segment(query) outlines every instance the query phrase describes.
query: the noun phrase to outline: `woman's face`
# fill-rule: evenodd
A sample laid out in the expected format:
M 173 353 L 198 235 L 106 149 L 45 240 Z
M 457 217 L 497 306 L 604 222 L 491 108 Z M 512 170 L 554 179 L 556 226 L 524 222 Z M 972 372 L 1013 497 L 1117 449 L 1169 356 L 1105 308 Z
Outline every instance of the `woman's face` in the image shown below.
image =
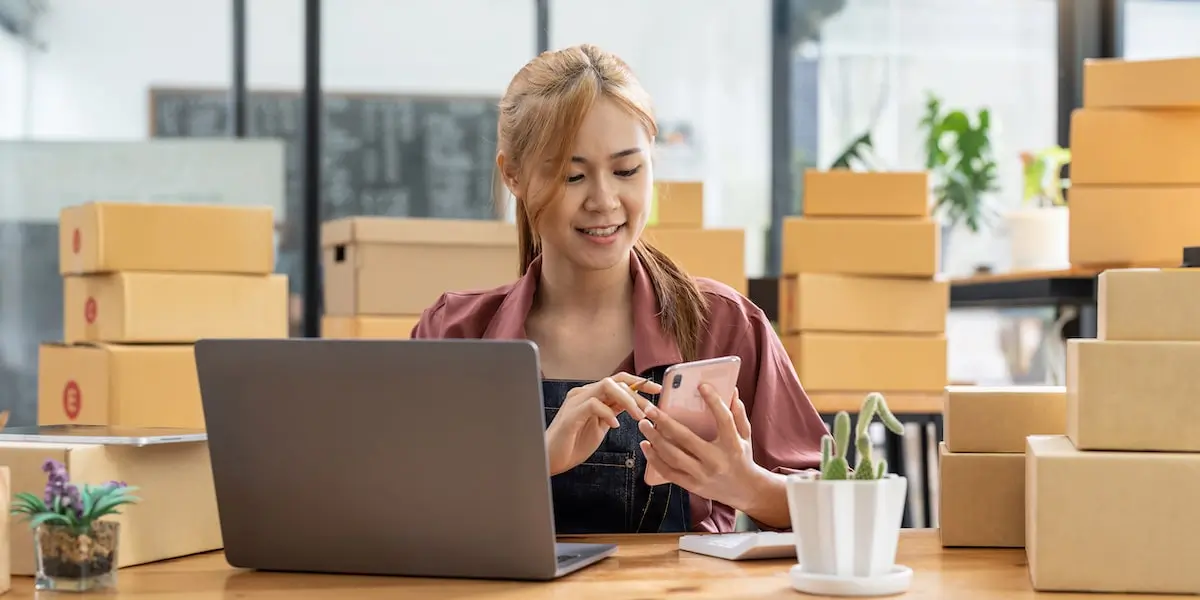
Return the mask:
M 542 243 L 543 253 L 553 253 L 580 269 L 597 270 L 612 268 L 626 259 L 633 245 L 641 234 L 649 215 L 653 181 L 651 162 L 652 142 L 645 128 L 637 118 L 609 98 L 601 98 L 586 115 L 576 139 L 561 198 L 551 202 L 541 211 L 535 226 Z

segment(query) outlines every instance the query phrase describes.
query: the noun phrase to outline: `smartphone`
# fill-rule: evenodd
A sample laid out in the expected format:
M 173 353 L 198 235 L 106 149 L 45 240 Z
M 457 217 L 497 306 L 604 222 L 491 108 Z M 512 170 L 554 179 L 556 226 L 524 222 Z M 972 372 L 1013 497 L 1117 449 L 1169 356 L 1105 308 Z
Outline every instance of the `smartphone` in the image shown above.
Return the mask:
M 705 383 L 713 387 L 719 396 L 728 402 L 732 400 L 739 374 L 741 361 L 739 356 L 727 356 L 672 365 L 666 370 L 661 383 L 662 387 L 657 405 L 659 409 L 690 429 L 703 439 L 710 442 L 717 437 L 717 427 L 715 419 L 699 390 L 700 384 Z M 658 485 L 666 482 L 654 469 L 647 467 L 644 480 L 649 485 Z

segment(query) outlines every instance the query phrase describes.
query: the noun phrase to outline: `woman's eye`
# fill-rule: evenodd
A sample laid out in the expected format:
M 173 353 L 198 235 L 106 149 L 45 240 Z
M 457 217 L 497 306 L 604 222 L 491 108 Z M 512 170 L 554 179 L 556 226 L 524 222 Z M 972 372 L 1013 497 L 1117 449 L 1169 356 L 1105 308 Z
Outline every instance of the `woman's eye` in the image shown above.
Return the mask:
M 582 180 L 584 176 L 581 174 L 577 174 L 575 175 L 571 175 L 567 177 L 567 183 L 574 183 Z
M 615 174 L 620 177 L 631 177 L 636 174 L 637 174 L 641 167 L 640 165 L 628 170 L 619 171 L 615 171 Z

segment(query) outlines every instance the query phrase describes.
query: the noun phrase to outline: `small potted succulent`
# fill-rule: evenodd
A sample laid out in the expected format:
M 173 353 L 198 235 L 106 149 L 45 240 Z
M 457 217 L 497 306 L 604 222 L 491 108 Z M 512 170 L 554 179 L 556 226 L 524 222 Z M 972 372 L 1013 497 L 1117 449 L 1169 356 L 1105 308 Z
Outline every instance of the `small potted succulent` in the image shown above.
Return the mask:
M 27 492 L 16 493 L 10 513 L 26 520 L 33 532 L 37 569 L 35 585 L 38 590 L 74 591 L 85 592 L 116 588 L 118 563 L 119 523 L 102 519 L 107 516 L 120 514 L 119 507 L 138 502 L 139 498 L 130 494 L 138 489 L 116 481 L 98 485 L 72 483 L 64 464 L 48 459 L 41 468 L 47 475 L 47 483 L 42 498 Z
M 857 460 L 852 470 L 847 459 L 851 430 L 850 416 L 843 410 L 835 416 L 833 434 L 822 437 L 820 470 L 788 475 L 787 492 L 799 563 L 792 571 L 793 585 L 802 591 L 835 595 L 851 592 L 855 595 L 890 594 L 904 591 L 911 580 L 911 570 L 894 564 L 907 494 L 907 479 L 887 472 L 887 460 L 873 458 L 868 426 L 877 415 L 887 429 L 898 435 L 904 435 L 904 427 L 891 412 L 882 393 L 870 393 L 863 400 L 854 431 Z

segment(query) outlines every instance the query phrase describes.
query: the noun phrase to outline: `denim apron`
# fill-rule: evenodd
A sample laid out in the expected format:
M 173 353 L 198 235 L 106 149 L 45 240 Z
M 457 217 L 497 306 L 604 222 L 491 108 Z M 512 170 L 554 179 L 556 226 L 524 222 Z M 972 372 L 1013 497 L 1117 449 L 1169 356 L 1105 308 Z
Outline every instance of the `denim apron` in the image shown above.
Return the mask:
M 625 533 L 690 532 L 689 500 L 687 491 L 671 483 L 650 487 L 644 481 L 646 462 L 638 443 L 645 438 L 637 428 L 637 421 L 626 412 L 617 416 L 621 427 L 610 430 L 592 455 L 574 468 L 551 478 L 556 533 L 563 535 Z M 546 424 L 552 422 L 570 390 L 593 382 L 562 380 L 544 380 L 542 384 Z M 656 382 L 661 382 L 662 370 L 655 370 L 648 376 Z M 658 396 L 649 396 L 654 404 Z

